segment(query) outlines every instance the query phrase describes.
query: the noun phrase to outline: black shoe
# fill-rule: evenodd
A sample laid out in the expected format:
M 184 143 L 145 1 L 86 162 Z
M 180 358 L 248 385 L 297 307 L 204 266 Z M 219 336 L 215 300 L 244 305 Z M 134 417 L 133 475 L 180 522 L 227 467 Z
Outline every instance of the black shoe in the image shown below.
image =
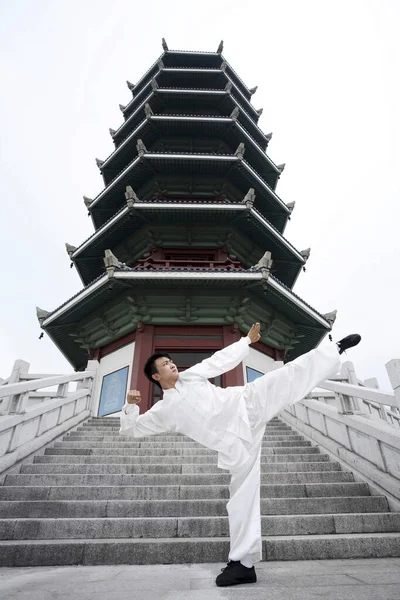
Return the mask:
M 224 569 L 222 569 L 222 573 L 216 578 L 216 585 L 220 587 L 227 586 L 237 585 L 238 584 L 255 583 L 257 580 L 256 574 L 254 566 L 250 568 L 248 568 L 241 564 L 240 561 L 229 561 Z
M 337 345 L 339 349 L 339 354 L 341 354 L 346 350 L 357 345 L 361 340 L 361 336 L 358 334 L 350 334 L 338 342 L 337 341 Z

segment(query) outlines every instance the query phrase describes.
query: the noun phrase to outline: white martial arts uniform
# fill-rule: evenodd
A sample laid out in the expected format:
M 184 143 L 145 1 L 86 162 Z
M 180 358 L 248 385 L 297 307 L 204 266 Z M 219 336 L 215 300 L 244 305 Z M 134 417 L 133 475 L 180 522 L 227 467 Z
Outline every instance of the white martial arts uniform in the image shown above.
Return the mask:
M 338 372 L 340 361 L 337 346 L 333 344 L 312 351 L 244 386 L 221 388 L 215 386 L 207 380 L 229 371 L 238 365 L 248 353 L 251 340 L 247 336 L 217 352 L 209 358 L 181 373 L 174 388 L 163 391 L 163 400 L 157 403 L 143 415 L 139 415 L 139 406 L 125 403 L 121 415 L 120 434 L 138 438 L 168 432 L 180 432 L 205 446 L 218 452 L 218 467 L 231 471 L 230 496 L 227 508 L 229 518 L 230 540 L 229 560 L 241 561 L 247 567 L 261 559 L 260 474 L 261 444 L 267 422 L 284 408 L 304 398 L 318 383 Z

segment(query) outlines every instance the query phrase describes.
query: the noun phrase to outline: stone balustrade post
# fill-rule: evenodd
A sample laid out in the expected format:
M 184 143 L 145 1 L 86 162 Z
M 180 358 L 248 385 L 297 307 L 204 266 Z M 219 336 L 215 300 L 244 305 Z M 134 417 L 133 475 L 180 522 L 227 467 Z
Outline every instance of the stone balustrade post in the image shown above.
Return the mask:
M 20 383 L 21 378 L 28 373 L 30 365 L 29 363 L 18 358 L 14 363 L 12 371 L 10 376 L 8 380 L 8 384 Z M 20 403 L 20 398 L 17 396 L 9 396 L 4 398 L 0 405 L 0 415 L 4 415 L 11 414 L 18 412 L 17 407 Z M 24 403 L 26 406 L 26 401 Z
M 394 398 L 395 402 L 391 409 L 394 413 L 400 414 L 400 359 L 392 359 L 385 365 L 389 378 L 391 384 L 394 392 Z
M 342 408 L 342 414 L 355 414 L 364 416 L 365 414 L 361 407 L 359 399 L 355 397 L 339 394 L 339 397 Z M 356 375 L 353 363 L 349 361 L 347 361 L 342 364 L 340 374 L 347 382 L 353 385 L 358 385 L 358 379 Z

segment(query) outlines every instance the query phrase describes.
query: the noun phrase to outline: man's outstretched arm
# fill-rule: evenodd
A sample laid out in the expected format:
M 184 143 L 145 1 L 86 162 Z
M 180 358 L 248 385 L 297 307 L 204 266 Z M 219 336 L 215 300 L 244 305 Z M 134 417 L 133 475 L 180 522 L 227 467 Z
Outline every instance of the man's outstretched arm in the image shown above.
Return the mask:
M 180 375 L 184 378 L 188 374 L 198 375 L 208 379 L 218 376 L 229 371 L 237 366 L 249 352 L 249 345 L 256 342 L 260 339 L 260 323 L 255 323 L 250 329 L 247 336 L 221 350 L 214 353 L 211 357 L 206 359 L 190 368 Z
M 162 415 L 162 403 L 157 403 L 148 411 L 144 415 L 139 415 L 139 409 L 138 405 L 141 400 L 141 395 L 139 391 L 135 390 L 128 391 L 127 401 L 122 410 L 120 421 L 120 435 L 128 435 L 137 438 L 154 435 L 167 432 L 168 428 L 165 422 L 164 415 Z

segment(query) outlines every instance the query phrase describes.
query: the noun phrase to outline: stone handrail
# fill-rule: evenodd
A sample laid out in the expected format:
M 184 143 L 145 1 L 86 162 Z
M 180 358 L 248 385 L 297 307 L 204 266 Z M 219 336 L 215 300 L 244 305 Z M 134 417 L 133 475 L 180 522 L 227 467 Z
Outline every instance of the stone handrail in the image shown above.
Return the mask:
M 26 457 L 90 416 L 91 400 L 98 365 L 97 361 L 89 361 L 87 370 L 83 372 L 37 378 L 31 375 L 28 380 L 13 383 L 9 382 L 0 386 L 0 409 L 5 402 L 2 410 L 3 416 L 0 416 L 0 473 L 11 467 L 17 462 Z M 53 386 L 57 386 L 57 391 L 39 391 Z M 77 382 L 76 389 L 70 391 L 68 386 Z
M 372 387 L 367 387 L 356 378 L 352 363 L 344 363 L 341 374 L 333 380 L 327 380 L 318 385 L 318 390 L 328 390 L 328 394 L 315 390 L 305 399 L 289 407 L 281 413 L 282 419 L 294 427 L 329 453 L 345 467 L 350 468 L 358 480 L 367 481 L 375 493 L 385 494 L 393 511 L 400 509 L 400 360 L 393 360 L 388 363 L 387 368 L 390 380 L 394 390 L 393 394 L 382 392 Z M 378 416 L 375 421 L 369 409 L 373 407 Z M 365 383 L 374 384 L 374 380 L 369 380 Z
M 367 401 L 389 406 L 397 406 L 397 400 L 393 394 L 382 392 L 372 388 L 364 387 L 348 383 L 337 382 L 326 380 L 317 387 L 335 392 L 339 394 L 360 398 Z M 399 402 L 398 408 L 400 408 L 400 404 Z

